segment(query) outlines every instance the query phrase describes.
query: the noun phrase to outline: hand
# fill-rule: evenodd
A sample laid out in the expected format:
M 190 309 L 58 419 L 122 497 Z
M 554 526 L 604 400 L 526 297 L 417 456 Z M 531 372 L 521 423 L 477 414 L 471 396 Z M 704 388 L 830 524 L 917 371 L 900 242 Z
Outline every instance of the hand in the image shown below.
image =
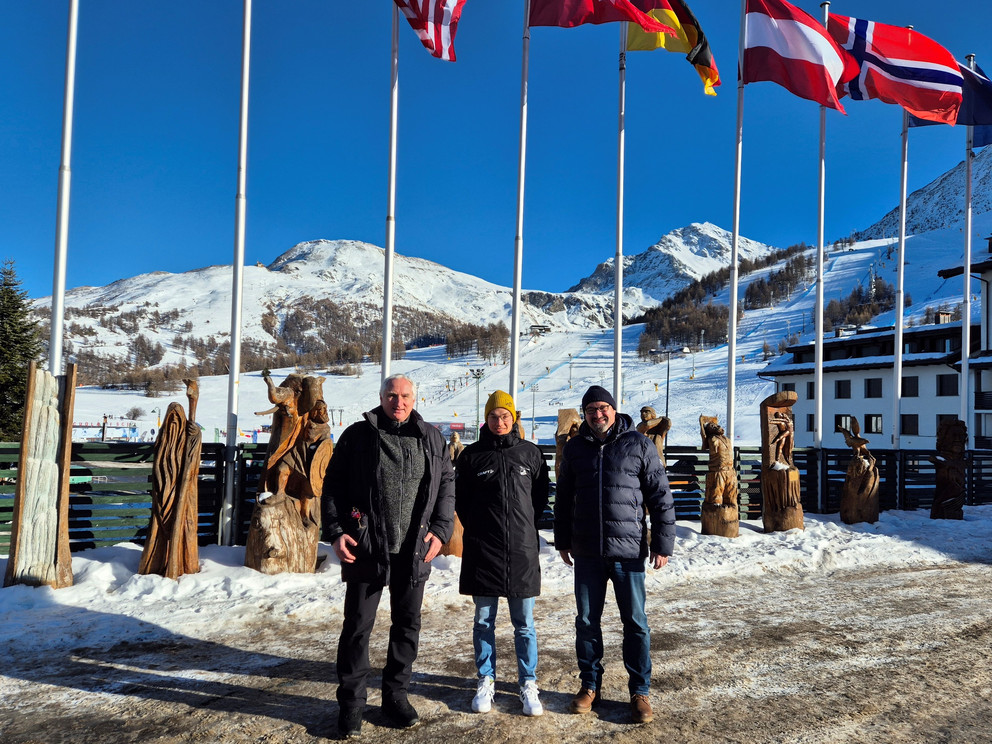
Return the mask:
M 355 563 L 356 557 L 350 550 L 351 547 L 357 546 L 357 541 L 347 534 L 342 534 L 333 544 L 334 551 L 342 563 Z
M 424 542 L 430 544 L 424 559 L 424 563 L 428 563 L 434 559 L 440 552 L 443 546 L 441 540 L 430 532 L 428 532 L 425 537 Z
M 559 553 L 563 561 L 569 566 L 573 566 L 573 561 L 572 563 L 571 555 L 569 550 L 559 550 Z
M 651 564 L 654 569 L 659 569 L 664 567 L 668 564 L 669 556 L 667 556 L 651 552 L 650 556 Z

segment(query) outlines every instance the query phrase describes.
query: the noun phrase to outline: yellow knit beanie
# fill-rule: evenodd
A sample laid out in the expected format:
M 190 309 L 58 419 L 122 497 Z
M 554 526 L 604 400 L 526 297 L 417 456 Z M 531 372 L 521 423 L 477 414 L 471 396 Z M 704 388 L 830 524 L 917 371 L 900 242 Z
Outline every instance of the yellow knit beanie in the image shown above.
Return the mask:
M 490 395 L 485 406 L 485 415 L 487 418 L 492 411 L 497 408 L 502 408 L 508 410 L 514 417 L 516 421 L 516 408 L 513 398 L 507 393 L 501 390 L 497 390 Z

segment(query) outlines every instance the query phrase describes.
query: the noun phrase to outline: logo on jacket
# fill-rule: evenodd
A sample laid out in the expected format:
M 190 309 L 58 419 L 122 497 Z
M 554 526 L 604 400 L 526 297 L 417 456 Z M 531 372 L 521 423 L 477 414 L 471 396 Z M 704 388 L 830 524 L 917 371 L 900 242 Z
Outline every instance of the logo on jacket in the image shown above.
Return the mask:
M 522 476 L 526 476 L 529 474 L 527 469 L 526 468 L 522 466 L 518 466 L 518 475 Z
M 477 476 L 482 476 L 489 475 L 495 473 L 495 470 L 496 469 L 492 468 L 487 470 L 481 471 L 477 473 Z

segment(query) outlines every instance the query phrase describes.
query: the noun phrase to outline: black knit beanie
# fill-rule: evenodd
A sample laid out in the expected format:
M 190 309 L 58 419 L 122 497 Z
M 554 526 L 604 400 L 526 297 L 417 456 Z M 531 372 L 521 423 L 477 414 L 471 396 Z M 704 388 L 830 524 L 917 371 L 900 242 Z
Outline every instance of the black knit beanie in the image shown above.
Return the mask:
M 594 385 L 587 390 L 582 399 L 582 411 L 591 403 L 598 402 L 603 402 L 608 404 L 616 410 L 616 402 L 612 395 L 604 388 L 600 386 Z

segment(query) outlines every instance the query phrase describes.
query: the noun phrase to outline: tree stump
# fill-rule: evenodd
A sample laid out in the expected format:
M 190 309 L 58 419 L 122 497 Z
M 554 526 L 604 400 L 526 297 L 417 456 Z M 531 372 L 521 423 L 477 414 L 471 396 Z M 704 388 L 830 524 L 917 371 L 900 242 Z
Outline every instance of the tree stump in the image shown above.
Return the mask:
M 760 405 L 761 418 L 762 458 L 761 485 L 763 502 L 762 515 L 765 532 L 783 531 L 796 528 L 804 529 L 803 511 L 801 505 L 799 472 L 792 461 L 793 432 L 792 407 L 799 398 L 794 391 L 782 391 L 766 398 Z
M 73 364 L 67 365 L 66 375 L 56 378 L 33 363 L 29 364 L 21 445 L 11 521 L 11 538 L 4 586 L 19 584 L 60 588 L 73 585 L 68 534 L 69 467 L 76 368 Z
M 712 535 L 736 539 L 739 535 L 738 475 L 733 465 L 733 452 L 730 442 L 717 422 L 716 417 L 700 416 L 699 420 L 703 446 L 709 450 L 709 463 L 705 483 L 705 497 L 701 509 L 701 531 L 703 535 Z
M 285 572 L 308 573 L 315 571 L 319 538 L 319 524 L 302 516 L 300 500 L 288 494 L 261 493 L 253 510 L 246 546 L 245 566 L 269 575 Z

